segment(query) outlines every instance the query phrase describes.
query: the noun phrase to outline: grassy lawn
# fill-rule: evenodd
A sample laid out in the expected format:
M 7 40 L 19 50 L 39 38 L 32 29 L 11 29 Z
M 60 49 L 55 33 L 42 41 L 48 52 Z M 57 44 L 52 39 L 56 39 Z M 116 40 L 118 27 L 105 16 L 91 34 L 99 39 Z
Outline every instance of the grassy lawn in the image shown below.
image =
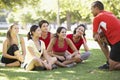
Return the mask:
M 106 61 L 104 56 L 102 52 L 98 49 L 93 49 L 91 48 L 91 54 L 92 52 L 90 59 L 82 63 L 77 65 L 77 66 L 70 68 L 60 68 L 49 71 L 30 71 L 28 72 L 23 69 L 19 68 L 14 68 L 16 67 L 11 68 L 7 67 L 3 68 L 4 67 L 0 67 L 0 80 L 119 80 L 120 78 L 120 73 L 119 71 L 115 71 L 101 70 L 98 69 L 98 66 L 102 65 Z M 91 41 L 89 45 L 92 45 L 88 47 L 90 47 L 95 46 L 93 45 L 96 44 L 92 42 L 93 40 L 94 39 L 90 38 L 87 40 Z M 0 37 L 3 37 L 6 35 L 4 31 L 3 33 L 1 30 L 0 35 Z M 2 38 L 0 40 L 0 44 L 4 43 L 3 42 Z M 90 35 L 86 36 L 88 37 L 91 37 L 91 34 L 89 31 Z M 2 49 L 0 45 L 0 50 Z M 95 45 L 96 48 L 98 46 L 96 45 Z M 23 35 L 21 36 L 25 36 L 27 35 Z M 1 50 L 0 53 L 1 55 Z
M 101 70 L 97 69 L 98 66 L 102 65 L 105 61 L 104 57 L 102 53 L 99 49 L 91 49 L 92 54 L 90 58 L 88 59 L 90 60 L 88 60 L 83 63 L 77 65 L 77 66 L 70 68 L 61 68 L 55 69 L 51 71 L 32 71 L 28 72 L 23 69 L 17 68 L 4 68 L 0 67 L 0 80 L 119 80 L 120 78 L 120 73 L 119 71 L 115 71 Z

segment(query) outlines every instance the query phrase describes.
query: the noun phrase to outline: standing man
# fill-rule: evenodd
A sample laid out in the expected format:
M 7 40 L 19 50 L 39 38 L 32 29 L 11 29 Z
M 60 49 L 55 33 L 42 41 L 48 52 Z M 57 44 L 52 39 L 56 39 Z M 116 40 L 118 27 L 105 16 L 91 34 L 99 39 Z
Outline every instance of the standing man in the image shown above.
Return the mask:
M 98 1 L 96 1 L 92 3 L 91 10 L 94 17 L 93 24 L 93 37 L 95 41 L 97 41 L 105 55 L 109 64 L 109 68 L 108 66 L 109 70 L 111 70 L 120 69 L 120 34 L 119 36 L 120 30 L 120 20 L 118 20 L 116 16 L 109 12 L 104 10 L 104 6 L 102 2 Z M 102 44 L 100 34 L 98 34 L 102 31 L 103 32 L 111 47 L 110 52 L 109 52 L 108 48 L 107 48 Z

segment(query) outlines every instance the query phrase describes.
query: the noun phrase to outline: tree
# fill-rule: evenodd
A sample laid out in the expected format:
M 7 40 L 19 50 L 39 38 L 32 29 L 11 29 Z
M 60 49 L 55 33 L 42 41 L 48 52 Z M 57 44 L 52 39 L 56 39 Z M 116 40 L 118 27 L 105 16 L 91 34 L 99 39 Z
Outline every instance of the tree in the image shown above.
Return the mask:
M 119 18 L 120 18 L 120 8 L 119 10 L 120 6 L 119 4 L 118 6 L 119 0 L 103 0 L 105 7 L 105 9 L 112 12 Z
M 50 23 L 55 22 L 57 22 L 57 18 L 60 19 L 60 23 L 64 23 L 62 22 L 67 21 L 67 26 L 69 30 L 70 28 L 72 23 L 79 22 L 91 22 L 91 15 L 92 15 L 90 10 L 91 4 L 94 0 L 25 0 L 0 0 L 0 9 L 6 9 L 8 11 L 7 20 L 8 22 L 12 22 L 17 21 L 24 25 L 28 23 L 37 24 L 41 19 L 45 19 L 49 21 Z M 112 11 L 119 19 L 120 17 L 119 9 L 120 5 L 115 5 L 119 3 L 119 0 L 100 0 L 104 3 L 106 10 Z M 58 1 L 59 1 L 59 7 L 58 5 Z

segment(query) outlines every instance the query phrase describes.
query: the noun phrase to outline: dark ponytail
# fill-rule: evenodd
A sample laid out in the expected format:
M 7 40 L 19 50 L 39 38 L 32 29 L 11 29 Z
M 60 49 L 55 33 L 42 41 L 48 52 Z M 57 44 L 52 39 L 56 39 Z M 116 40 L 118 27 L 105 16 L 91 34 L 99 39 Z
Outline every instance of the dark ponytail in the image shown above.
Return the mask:
M 28 40 L 31 39 L 32 39 L 30 32 L 28 32 L 27 36 Z

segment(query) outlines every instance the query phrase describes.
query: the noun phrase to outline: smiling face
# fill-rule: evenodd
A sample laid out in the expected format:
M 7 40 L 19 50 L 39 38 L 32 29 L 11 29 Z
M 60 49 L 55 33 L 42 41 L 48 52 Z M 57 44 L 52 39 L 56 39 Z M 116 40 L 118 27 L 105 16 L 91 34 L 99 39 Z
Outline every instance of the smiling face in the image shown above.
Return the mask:
M 18 34 L 19 33 L 19 29 L 18 25 L 13 25 L 13 27 L 11 29 L 11 33 L 14 34 Z
M 76 35 L 80 36 L 84 34 L 85 30 L 86 29 L 82 26 L 79 26 L 76 30 Z
M 34 34 L 32 35 L 39 38 L 41 35 L 41 29 L 38 27 L 35 31 L 31 32 Z
M 58 32 L 58 36 L 61 38 L 66 38 L 66 29 L 63 28 L 63 30 L 62 28 L 59 34 Z

